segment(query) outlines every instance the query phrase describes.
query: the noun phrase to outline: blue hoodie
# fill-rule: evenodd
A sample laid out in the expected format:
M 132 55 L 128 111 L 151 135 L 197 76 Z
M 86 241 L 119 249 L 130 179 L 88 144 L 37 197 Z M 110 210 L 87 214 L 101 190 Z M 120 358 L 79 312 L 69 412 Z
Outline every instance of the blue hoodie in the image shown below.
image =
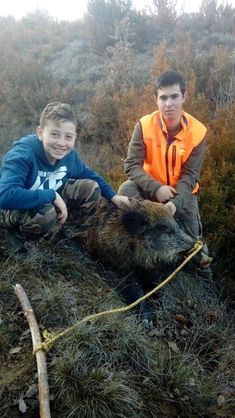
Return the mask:
M 45 155 L 42 143 L 35 133 L 22 138 L 18 141 L 14 142 L 13 146 L 6 154 L 2 161 L 0 183 L 0 209 L 17 209 L 26 210 L 36 208 L 47 203 L 53 203 L 56 197 L 55 191 L 65 184 L 70 178 L 77 179 L 91 179 L 95 181 L 99 184 L 102 195 L 109 200 L 116 194 L 113 189 L 109 186 L 101 176 L 84 164 L 74 149 L 62 159 L 58 161 L 55 165 L 51 165 L 48 161 Z

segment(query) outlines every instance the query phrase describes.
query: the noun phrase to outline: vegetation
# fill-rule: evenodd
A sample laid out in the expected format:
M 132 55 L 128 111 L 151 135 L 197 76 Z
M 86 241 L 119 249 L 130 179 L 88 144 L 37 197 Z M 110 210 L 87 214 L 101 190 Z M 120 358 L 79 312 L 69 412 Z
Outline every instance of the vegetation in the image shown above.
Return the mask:
M 116 315 L 83 324 L 69 337 L 59 340 L 47 355 L 49 370 L 52 416 L 65 417 L 124 417 L 193 416 L 232 416 L 234 405 L 233 391 L 234 349 L 231 339 L 233 317 L 219 297 L 215 284 L 211 282 L 197 281 L 190 276 L 178 274 L 177 278 L 169 285 L 163 289 L 156 303 L 155 329 L 147 333 L 133 313 L 120 316 Z M 36 417 L 38 413 L 36 371 L 27 324 L 19 310 L 11 285 L 19 282 L 25 287 L 31 300 L 42 331 L 58 332 L 90 313 L 96 312 L 123 305 L 113 285 L 118 279 L 113 272 L 104 271 L 102 266 L 93 261 L 80 249 L 61 244 L 54 249 L 32 246 L 29 256 L 23 260 L 4 258 L 4 270 L 0 277 L 1 295 L 1 394 L 2 400 L 0 409 L 2 417 L 17 417 L 22 415 L 18 411 L 22 401 L 27 405 L 27 417 Z
M 155 329 L 149 333 L 144 330 L 133 313 L 84 324 L 76 333 L 56 344 L 48 355 L 52 416 L 59 417 L 115 418 L 122 417 L 233 417 L 235 408 L 234 389 L 234 345 L 232 340 L 234 313 L 234 201 L 235 73 L 235 9 L 230 5 L 219 4 L 216 0 L 204 1 L 198 13 L 179 15 L 176 11 L 176 2 L 155 0 L 151 13 L 134 11 L 130 0 L 89 0 L 87 14 L 83 19 L 72 22 L 59 22 L 39 11 L 16 22 L 12 17 L 0 18 L 0 83 L 1 87 L 0 108 L 0 154 L 3 155 L 15 139 L 34 130 L 37 125 L 41 109 L 51 100 L 61 100 L 74 104 L 80 122 L 79 151 L 86 161 L 109 180 L 116 190 L 124 179 L 123 164 L 133 127 L 141 116 L 155 110 L 152 82 L 160 72 L 169 69 L 179 70 L 186 76 L 189 96 L 185 109 L 208 126 L 208 142 L 201 180 L 200 205 L 206 239 L 213 258 L 214 282 L 196 280 L 182 273 L 169 285 L 161 291 L 156 306 Z M 4 246 L 4 236 L 1 230 L 0 314 L 0 416 L 5 417 L 20 417 L 27 406 L 26 417 L 38 417 L 38 407 L 35 364 L 27 325 L 20 312 L 12 287 L 17 281 L 24 286 L 34 307 L 41 329 L 58 332 L 90 313 L 117 306 L 123 303 L 115 291 L 115 284 L 120 278 L 117 274 L 91 259 L 81 248 L 61 244 L 54 248 L 32 245 L 29 256 L 23 260 L 9 257 Z

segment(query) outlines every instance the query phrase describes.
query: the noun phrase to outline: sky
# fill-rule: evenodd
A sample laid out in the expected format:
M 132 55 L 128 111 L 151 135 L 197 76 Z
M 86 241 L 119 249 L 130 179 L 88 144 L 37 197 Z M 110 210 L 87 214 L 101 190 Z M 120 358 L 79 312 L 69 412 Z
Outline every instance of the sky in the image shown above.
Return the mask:
M 14 0 L 8 0 L 6 1 L 1 1 L 0 6 L 0 15 L 1 17 L 10 15 L 15 17 L 17 20 L 29 13 L 35 12 L 38 9 L 48 12 L 49 15 L 59 20 L 73 20 L 80 19 L 86 11 L 86 6 L 87 0 L 68 0 L 64 1 L 54 0 L 22 0 L 18 1 Z M 178 6 L 177 8 L 180 12 L 184 11 L 188 13 L 191 12 L 197 12 L 201 4 L 202 0 L 178 0 Z M 151 6 L 152 2 L 151 0 L 132 0 L 133 5 L 139 11 L 145 7 Z M 235 0 L 228 0 L 227 3 L 233 5 L 235 8 Z

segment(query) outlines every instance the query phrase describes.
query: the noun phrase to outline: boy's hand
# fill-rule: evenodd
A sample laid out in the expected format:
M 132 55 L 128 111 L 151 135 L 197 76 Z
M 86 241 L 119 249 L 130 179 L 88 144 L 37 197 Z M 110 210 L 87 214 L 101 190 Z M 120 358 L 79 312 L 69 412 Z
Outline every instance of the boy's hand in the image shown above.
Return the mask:
M 57 210 L 58 214 L 57 216 L 61 225 L 66 221 L 68 214 L 67 207 L 64 201 L 60 195 L 56 192 L 56 198 L 53 203 L 55 206 Z
M 123 209 L 122 208 L 127 206 L 130 207 L 131 205 L 131 204 L 128 197 L 120 195 L 115 195 L 111 200 L 119 209 Z
M 160 187 L 156 193 L 156 198 L 158 202 L 162 203 L 168 201 L 175 196 L 176 193 L 177 195 L 176 189 L 168 185 L 164 185 Z

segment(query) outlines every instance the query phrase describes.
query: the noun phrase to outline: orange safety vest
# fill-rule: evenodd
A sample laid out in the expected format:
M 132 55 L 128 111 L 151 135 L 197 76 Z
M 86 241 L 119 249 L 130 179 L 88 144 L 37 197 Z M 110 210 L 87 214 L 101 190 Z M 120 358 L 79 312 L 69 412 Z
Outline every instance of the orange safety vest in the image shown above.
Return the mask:
M 144 170 L 151 176 L 163 184 L 175 187 L 181 175 L 183 166 L 194 148 L 201 143 L 205 136 L 207 131 L 206 127 L 203 124 L 186 112 L 182 112 L 181 123 L 182 128 L 175 138 L 173 142 L 168 145 L 167 137 L 168 135 L 165 123 L 159 111 L 156 111 L 151 114 L 145 116 L 140 119 L 143 135 L 143 139 L 146 146 L 146 156 L 144 162 Z M 198 182 L 192 192 L 192 193 L 196 193 L 199 188 Z

